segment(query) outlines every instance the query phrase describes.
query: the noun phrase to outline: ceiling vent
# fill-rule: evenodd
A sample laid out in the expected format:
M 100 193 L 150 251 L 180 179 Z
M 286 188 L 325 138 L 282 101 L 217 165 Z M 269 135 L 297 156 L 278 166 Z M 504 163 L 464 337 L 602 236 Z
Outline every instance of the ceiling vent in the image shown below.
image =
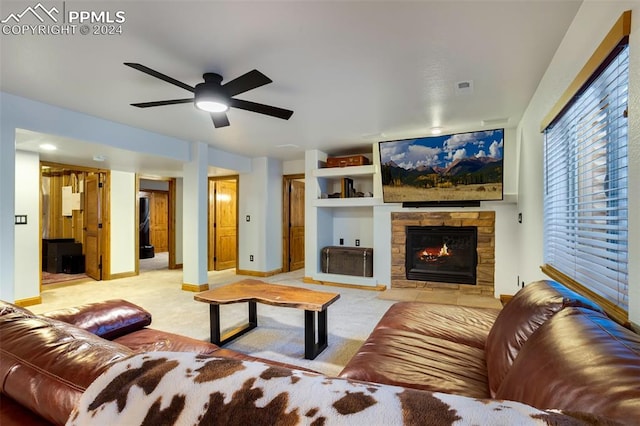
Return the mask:
M 458 95 L 468 95 L 473 93 L 473 81 L 471 80 L 467 80 L 465 81 L 461 81 L 456 83 L 455 86 L 455 93 Z
M 508 116 L 507 118 L 486 119 L 481 121 L 482 126 L 503 126 L 508 124 L 509 120 Z

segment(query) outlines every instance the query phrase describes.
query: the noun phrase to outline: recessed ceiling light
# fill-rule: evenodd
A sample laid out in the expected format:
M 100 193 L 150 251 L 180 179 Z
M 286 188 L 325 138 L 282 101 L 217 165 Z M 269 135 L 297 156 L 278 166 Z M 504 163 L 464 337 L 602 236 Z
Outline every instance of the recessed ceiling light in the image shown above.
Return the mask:
M 442 127 L 432 127 L 431 130 L 431 134 L 433 135 L 437 135 L 441 134 L 443 130 Z
M 285 148 L 289 148 L 294 149 L 299 148 L 299 146 L 294 144 L 282 144 L 274 146 L 281 149 Z
M 94 161 L 101 162 L 105 161 L 106 157 L 102 155 L 96 154 L 98 155 L 94 155 L 93 158 Z
M 57 147 L 55 145 L 47 143 L 43 144 L 42 144 L 38 147 L 41 147 L 39 148 L 45 151 L 53 151 L 57 150 Z

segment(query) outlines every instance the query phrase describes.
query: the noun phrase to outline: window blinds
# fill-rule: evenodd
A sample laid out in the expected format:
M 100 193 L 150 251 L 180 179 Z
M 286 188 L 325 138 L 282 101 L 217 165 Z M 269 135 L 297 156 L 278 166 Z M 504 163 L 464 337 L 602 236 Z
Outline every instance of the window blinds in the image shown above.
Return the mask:
M 628 45 L 621 45 L 617 54 L 545 131 L 544 164 L 544 207 L 545 263 L 565 275 L 624 310 L 628 310 L 628 265 L 627 148 L 627 131 Z

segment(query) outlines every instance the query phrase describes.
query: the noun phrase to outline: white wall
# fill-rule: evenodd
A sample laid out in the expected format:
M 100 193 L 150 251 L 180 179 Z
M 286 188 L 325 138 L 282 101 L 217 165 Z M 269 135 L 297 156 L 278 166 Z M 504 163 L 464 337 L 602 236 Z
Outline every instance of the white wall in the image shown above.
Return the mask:
M 319 197 L 322 191 L 321 186 L 318 179 L 312 177 L 313 170 L 317 168 L 320 161 L 326 161 L 327 154 L 316 150 L 308 150 L 305 154 L 305 255 L 305 277 L 314 277 L 320 270 L 320 252 L 319 248 L 334 245 L 333 240 L 333 217 L 328 208 L 316 208 L 313 203 L 315 199 Z
M 374 230 L 373 215 L 373 210 L 354 207 L 346 208 L 332 208 L 333 218 L 333 241 L 330 245 L 339 246 L 341 237 L 344 242 L 343 246 L 356 247 L 356 239 L 360 240 L 360 247 L 374 247 L 373 235 L 372 230 Z
M 282 210 L 283 206 L 282 189 L 282 174 L 283 176 L 282 161 L 269 158 L 267 160 L 267 190 L 265 194 L 266 199 L 265 208 L 265 221 L 263 225 L 266 230 L 266 238 L 264 247 L 265 253 L 265 263 L 266 271 L 270 271 L 277 270 L 282 268 L 282 237 L 283 233 L 282 224 Z
M 305 174 L 305 159 L 299 160 L 284 161 L 282 164 L 282 175 Z
M 518 248 L 520 259 L 518 270 L 522 280 L 526 282 L 547 278 L 539 269 L 543 262 L 543 192 L 543 137 L 539 130 L 542 120 L 576 76 L 624 10 L 632 10 L 632 25 L 630 39 L 629 106 L 629 251 L 629 318 L 640 325 L 640 213 L 640 135 L 640 4 L 636 1 L 584 1 L 550 64 L 531 101 L 518 128 L 519 160 L 519 209 L 523 214 L 523 224 L 519 227 L 520 239 Z
M 265 270 L 265 259 L 260 248 L 260 242 L 265 240 L 264 229 L 259 225 L 264 219 L 262 205 L 266 191 L 266 158 L 252 160 L 252 172 L 239 174 L 238 209 L 239 222 L 238 231 L 238 269 L 257 271 Z M 253 261 L 250 261 L 250 256 L 253 256 Z
M 0 299 L 7 301 L 15 301 L 15 267 L 16 249 L 14 244 L 15 240 L 14 216 L 15 210 L 15 168 L 16 164 L 15 137 L 15 129 L 12 125 L 8 115 L 4 111 L 5 104 L 4 99 L 4 94 L 0 91 L 0 210 Z
M 25 299 L 39 296 L 40 258 L 39 244 L 40 210 L 40 201 L 39 192 L 40 173 L 39 154 L 30 152 L 17 151 L 15 161 L 15 178 L 16 186 L 19 190 L 15 190 L 15 214 L 27 215 L 27 225 L 15 225 L 15 253 L 21 254 L 15 258 L 15 299 Z
M 178 265 L 183 263 L 183 225 L 182 227 L 183 219 L 183 178 L 176 178 L 176 194 L 175 217 L 175 261 Z
M 208 165 L 210 166 L 222 168 L 235 171 L 239 173 L 247 173 L 251 172 L 251 159 L 235 154 L 230 153 L 208 146 L 207 151 Z
M 282 268 L 282 166 L 280 161 L 262 157 L 251 160 L 251 173 L 240 173 L 239 178 L 239 226 L 238 269 L 267 272 Z M 246 216 L 250 216 L 250 221 L 246 222 Z M 254 260 L 250 261 L 251 254 Z
M 208 280 L 207 271 L 207 262 L 208 252 L 207 247 L 208 223 L 207 219 L 208 213 L 208 181 L 207 172 L 208 152 L 206 143 L 199 142 L 192 145 L 192 161 L 184 164 L 183 169 L 183 247 L 184 251 L 183 276 L 183 283 L 199 286 L 206 284 Z
M 135 183 L 136 177 L 134 173 L 114 171 L 111 172 L 110 215 L 110 231 L 111 235 L 110 242 L 110 256 L 111 262 L 110 273 L 114 274 L 131 272 L 135 271 L 135 236 L 138 231 L 138 227 L 135 221 L 136 195 L 135 188 Z

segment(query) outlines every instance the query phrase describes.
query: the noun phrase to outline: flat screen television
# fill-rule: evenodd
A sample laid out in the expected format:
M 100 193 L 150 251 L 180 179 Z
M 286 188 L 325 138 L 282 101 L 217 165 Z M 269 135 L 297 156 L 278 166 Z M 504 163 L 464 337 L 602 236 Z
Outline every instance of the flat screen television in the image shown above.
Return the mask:
M 384 203 L 401 203 L 410 206 L 446 204 L 477 205 L 480 201 L 503 200 L 503 165 L 504 129 L 489 130 L 379 142 L 379 146 L 383 199 Z

